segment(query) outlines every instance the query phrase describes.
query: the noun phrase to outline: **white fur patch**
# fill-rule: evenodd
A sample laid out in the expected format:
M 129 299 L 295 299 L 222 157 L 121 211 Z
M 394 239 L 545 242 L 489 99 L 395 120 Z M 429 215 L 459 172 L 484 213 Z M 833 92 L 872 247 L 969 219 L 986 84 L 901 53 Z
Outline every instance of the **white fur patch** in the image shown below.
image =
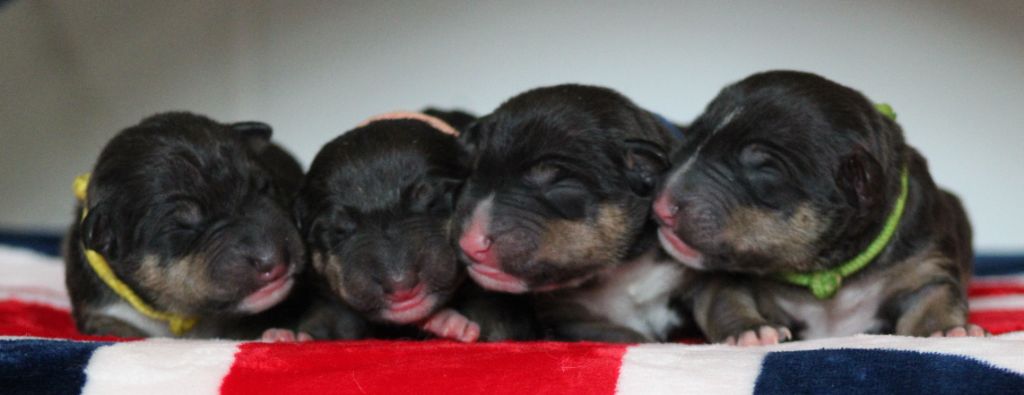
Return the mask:
M 172 335 L 166 322 L 155 320 L 141 314 L 125 301 L 118 301 L 101 309 L 98 314 L 112 317 L 129 324 L 141 330 L 151 337 L 170 337 Z
M 625 263 L 603 276 L 603 280 L 599 283 L 575 293 L 572 298 L 593 313 L 608 318 L 611 322 L 634 330 L 655 340 L 664 341 L 669 331 L 682 323 L 682 319 L 678 313 L 669 307 L 670 298 L 681 284 L 685 269 L 676 262 L 655 260 L 653 251 L 631 261 Z
M 807 326 L 798 336 L 803 339 L 814 339 L 855 335 L 876 329 L 883 323 L 876 317 L 883 298 L 884 282 L 871 281 L 864 283 L 844 284 L 834 296 L 827 300 L 820 300 L 802 295 L 796 298 L 787 298 L 781 295 L 776 297 L 776 301 L 781 308 L 796 319 L 804 322 Z

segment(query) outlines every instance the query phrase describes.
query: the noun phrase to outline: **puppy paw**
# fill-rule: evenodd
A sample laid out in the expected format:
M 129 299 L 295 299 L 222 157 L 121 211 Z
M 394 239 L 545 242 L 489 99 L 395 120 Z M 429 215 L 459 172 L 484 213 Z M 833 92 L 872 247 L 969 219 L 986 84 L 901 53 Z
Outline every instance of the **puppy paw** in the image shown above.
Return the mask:
M 313 340 L 312 336 L 304 332 L 297 332 L 286 329 L 272 328 L 264 331 L 261 337 L 260 341 L 269 343 L 280 342 L 304 342 Z
M 967 324 L 967 325 L 950 328 L 944 331 L 937 331 L 931 334 L 930 337 L 985 337 L 989 335 L 985 329 L 975 324 Z
M 736 335 L 727 337 L 723 342 L 725 344 L 744 347 L 751 346 L 759 346 L 779 344 L 784 341 L 792 340 L 793 337 L 791 331 L 785 327 L 776 327 L 765 325 L 753 330 L 748 330 Z
M 455 340 L 466 343 L 476 342 L 479 339 L 481 331 L 480 326 L 460 313 L 452 309 L 443 309 L 425 320 L 421 325 L 422 329 L 438 337 Z

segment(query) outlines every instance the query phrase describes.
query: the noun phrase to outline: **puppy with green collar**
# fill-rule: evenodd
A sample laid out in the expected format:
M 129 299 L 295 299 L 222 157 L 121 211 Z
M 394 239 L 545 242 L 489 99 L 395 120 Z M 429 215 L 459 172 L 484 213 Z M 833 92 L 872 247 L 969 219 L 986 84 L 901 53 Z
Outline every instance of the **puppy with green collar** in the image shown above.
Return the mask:
M 673 155 L 673 164 L 654 203 L 654 217 L 660 223 L 659 238 L 664 249 L 681 263 L 701 271 L 688 297 L 697 322 L 711 341 L 743 345 L 771 344 L 790 339 L 807 339 L 867 333 L 880 333 L 917 336 L 982 336 L 984 329 L 967 323 L 966 287 L 972 267 L 971 227 L 959 199 L 936 186 L 920 153 L 906 143 L 891 108 L 872 105 L 861 93 L 813 74 L 775 70 L 754 75 L 725 88 L 693 124 L 683 147 Z

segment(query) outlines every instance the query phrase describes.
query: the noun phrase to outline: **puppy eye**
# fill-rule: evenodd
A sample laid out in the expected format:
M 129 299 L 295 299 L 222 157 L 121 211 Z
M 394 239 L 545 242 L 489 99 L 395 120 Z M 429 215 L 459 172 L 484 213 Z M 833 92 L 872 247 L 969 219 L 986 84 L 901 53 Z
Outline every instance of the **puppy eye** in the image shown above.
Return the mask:
M 264 177 L 258 177 L 253 180 L 253 185 L 258 193 L 264 195 L 272 194 L 274 192 L 273 185 L 268 178 Z
M 432 179 L 418 182 L 409 189 L 408 196 L 411 209 L 416 212 L 435 211 L 441 211 L 452 210 L 454 203 L 454 196 L 461 183 L 456 182 L 452 180 L 440 179 Z
M 740 154 L 739 159 L 740 164 L 746 169 L 750 170 L 770 172 L 779 172 L 779 164 L 776 158 L 764 147 L 758 144 L 752 144 L 743 148 Z
M 545 163 L 541 163 L 530 168 L 526 175 L 526 179 L 535 185 L 542 186 L 550 184 L 562 175 L 561 169 L 553 165 Z
M 172 216 L 175 222 L 180 226 L 186 228 L 194 228 L 200 225 L 203 220 L 203 214 L 199 205 L 194 202 L 182 202 L 177 204 L 172 213 Z

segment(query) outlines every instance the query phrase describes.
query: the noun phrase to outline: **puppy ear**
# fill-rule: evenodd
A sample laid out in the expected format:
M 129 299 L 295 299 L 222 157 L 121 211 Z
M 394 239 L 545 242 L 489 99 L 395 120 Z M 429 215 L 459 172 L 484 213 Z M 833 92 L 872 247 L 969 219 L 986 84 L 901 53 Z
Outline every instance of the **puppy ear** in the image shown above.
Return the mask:
M 261 122 L 251 121 L 239 122 L 231 124 L 230 127 L 239 134 L 241 138 L 245 141 L 254 152 L 259 153 L 263 151 L 269 144 L 272 136 L 272 128 L 267 124 Z
M 669 162 L 664 148 L 651 141 L 634 139 L 625 141 L 623 162 L 627 180 L 632 191 L 636 194 L 642 196 L 650 196 L 662 174 L 669 168 Z
M 82 243 L 85 248 L 94 250 L 109 259 L 116 259 L 115 255 L 116 251 L 116 231 L 111 216 L 107 215 L 106 206 L 101 204 L 91 208 L 86 216 L 79 225 L 80 238 Z
M 881 164 L 863 147 L 858 146 L 853 151 L 842 158 L 838 168 L 836 178 L 838 185 L 851 205 L 858 208 L 858 212 L 862 215 L 871 212 L 879 207 L 883 200 L 886 183 L 883 179 L 883 172 Z

